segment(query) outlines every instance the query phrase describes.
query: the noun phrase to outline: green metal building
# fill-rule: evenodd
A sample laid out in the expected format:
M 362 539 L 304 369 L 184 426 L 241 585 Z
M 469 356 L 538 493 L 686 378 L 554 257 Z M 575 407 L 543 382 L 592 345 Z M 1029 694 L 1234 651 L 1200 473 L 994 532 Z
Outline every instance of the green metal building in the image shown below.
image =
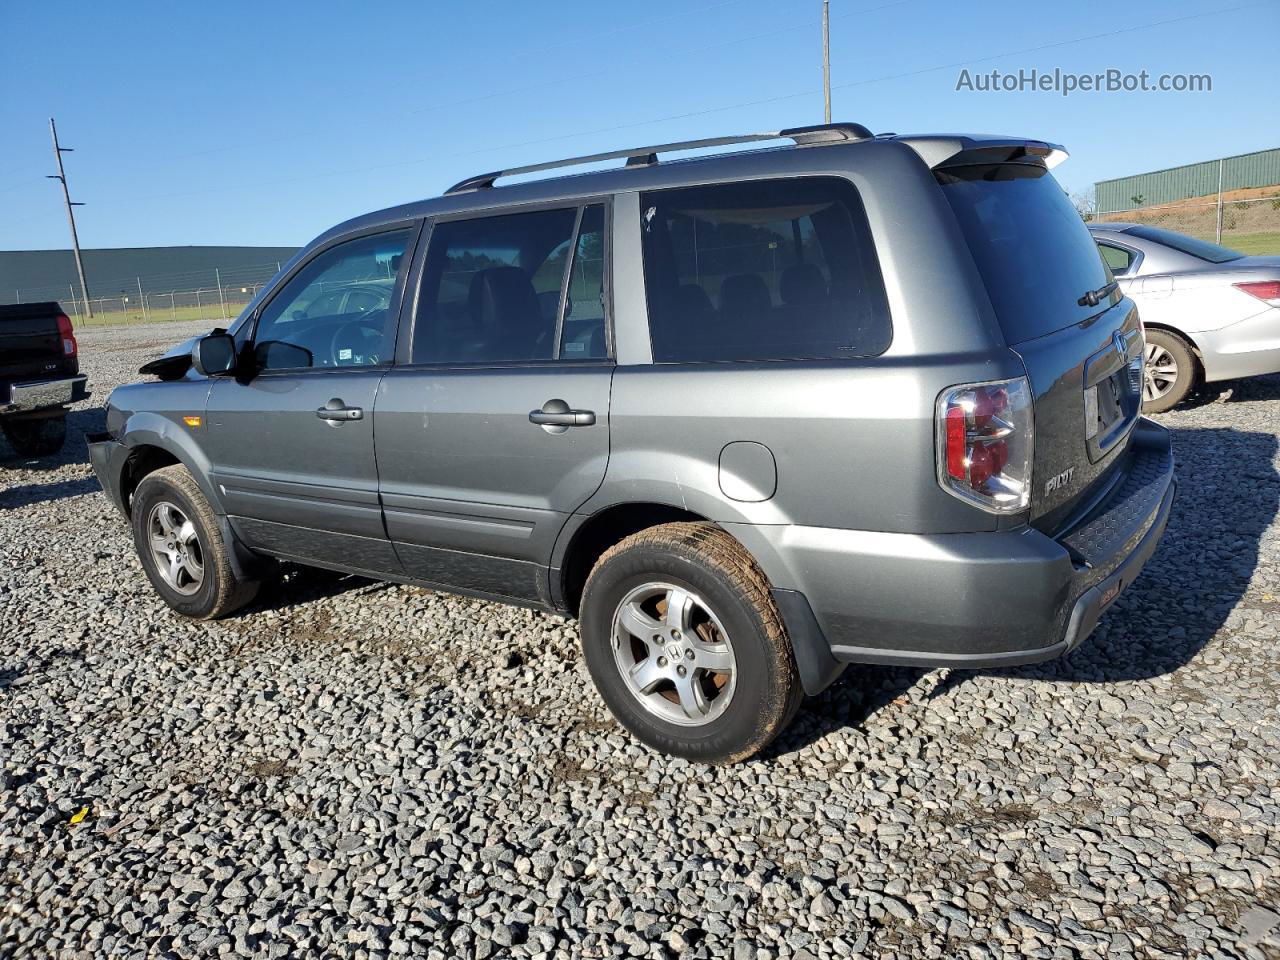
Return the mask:
M 1219 176 L 1221 170 L 1221 188 L 1224 192 L 1239 189 L 1280 185 L 1280 147 L 1267 150 L 1233 156 L 1125 177 L 1101 181 L 1095 184 L 1095 196 L 1099 215 L 1136 208 L 1178 202 L 1193 197 L 1216 196 L 1219 189 Z

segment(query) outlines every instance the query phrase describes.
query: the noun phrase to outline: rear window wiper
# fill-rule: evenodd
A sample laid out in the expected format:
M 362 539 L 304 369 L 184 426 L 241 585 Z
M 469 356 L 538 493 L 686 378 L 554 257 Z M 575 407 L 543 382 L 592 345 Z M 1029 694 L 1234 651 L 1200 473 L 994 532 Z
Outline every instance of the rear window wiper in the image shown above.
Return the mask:
M 1118 281 L 1114 280 L 1098 289 L 1089 291 L 1082 296 L 1077 301 L 1078 305 L 1091 307 L 1096 306 L 1114 290 L 1118 287 Z

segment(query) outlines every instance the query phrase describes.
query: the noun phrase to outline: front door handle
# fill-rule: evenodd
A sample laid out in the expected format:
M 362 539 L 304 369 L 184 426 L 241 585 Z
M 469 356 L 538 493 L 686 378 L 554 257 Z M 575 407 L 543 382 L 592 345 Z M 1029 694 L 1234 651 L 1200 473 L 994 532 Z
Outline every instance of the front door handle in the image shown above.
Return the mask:
M 571 409 L 565 401 L 560 399 L 548 400 L 539 410 L 534 410 L 529 413 L 529 420 L 533 423 L 547 428 L 549 432 L 560 433 L 572 426 L 589 426 L 596 423 L 595 411 Z
M 338 423 L 363 419 L 363 409 L 359 407 L 349 407 L 339 398 L 333 398 L 322 407 L 316 410 L 316 417 L 328 421 L 334 425 Z

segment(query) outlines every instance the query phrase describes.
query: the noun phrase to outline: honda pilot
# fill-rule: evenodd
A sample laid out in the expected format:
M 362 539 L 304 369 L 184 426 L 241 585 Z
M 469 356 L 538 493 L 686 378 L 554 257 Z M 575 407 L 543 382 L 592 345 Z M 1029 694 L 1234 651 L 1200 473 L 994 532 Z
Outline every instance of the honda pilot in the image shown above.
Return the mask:
M 1074 650 L 1149 559 L 1166 525 L 1175 489 L 1169 433 L 1140 414 L 1144 330 L 1051 170 L 1065 151 L 1041 140 L 958 135 L 874 135 L 858 124 L 833 124 L 765 134 L 645 147 L 474 176 L 435 198 L 364 215 L 325 232 L 292 259 L 228 330 L 217 330 L 142 368 L 157 379 L 117 388 L 89 451 L 101 485 L 129 523 L 143 569 L 166 604 L 190 618 L 223 617 L 250 601 L 271 562 L 288 561 L 531 607 L 578 618 L 585 666 L 614 716 L 641 741 L 668 753 L 717 763 L 754 755 L 851 662 L 970 668 L 1032 663 Z M 625 164 L 575 175 L 529 178 L 555 167 L 624 159 Z

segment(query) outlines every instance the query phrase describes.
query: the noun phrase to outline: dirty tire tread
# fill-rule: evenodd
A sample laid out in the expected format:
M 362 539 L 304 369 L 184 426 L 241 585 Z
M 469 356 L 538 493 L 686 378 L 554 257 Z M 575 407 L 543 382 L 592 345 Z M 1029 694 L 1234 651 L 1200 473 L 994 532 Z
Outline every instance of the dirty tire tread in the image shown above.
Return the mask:
M 250 602 L 257 593 L 259 584 L 255 581 L 246 581 L 237 577 L 229 559 L 228 547 L 223 541 L 215 514 L 194 478 L 185 466 L 178 464 L 158 469 L 146 475 L 139 484 L 133 495 L 133 513 L 131 524 L 140 559 L 144 553 L 139 530 L 144 512 L 136 506 L 149 497 L 151 488 L 166 485 L 179 493 L 188 501 L 204 535 L 202 543 L 205 553 L 206 577 L 212 577 L 214 592 L 206 610 L 198 612 L 177 611 L 185 616 L 209 620 L 224 617 Z M 144 568 L 161 596 L 165 595 L 147 563 L 143 561 Z
M 762 751 L 793 719 L 804 697 L 792 648 L 779 612 L 774 602 L 767 577 L 745 548 L 728 532 L 713 523 L 691 521 L 664 524 L 644 529 L 623 539 L 604 552 L 594 566 L 585 586 L 582 605 L 585 610 L 591 597 L 596 573 L 616 558 L 639 547 L 650 547 L 708 567 L 720 574 L 743 607 L 757 619 L 780 683 L 775 697 L 765 704 L 753 737 L 731 753 L 709 761 L 721 764 L 730 764 L 744 760 Z

